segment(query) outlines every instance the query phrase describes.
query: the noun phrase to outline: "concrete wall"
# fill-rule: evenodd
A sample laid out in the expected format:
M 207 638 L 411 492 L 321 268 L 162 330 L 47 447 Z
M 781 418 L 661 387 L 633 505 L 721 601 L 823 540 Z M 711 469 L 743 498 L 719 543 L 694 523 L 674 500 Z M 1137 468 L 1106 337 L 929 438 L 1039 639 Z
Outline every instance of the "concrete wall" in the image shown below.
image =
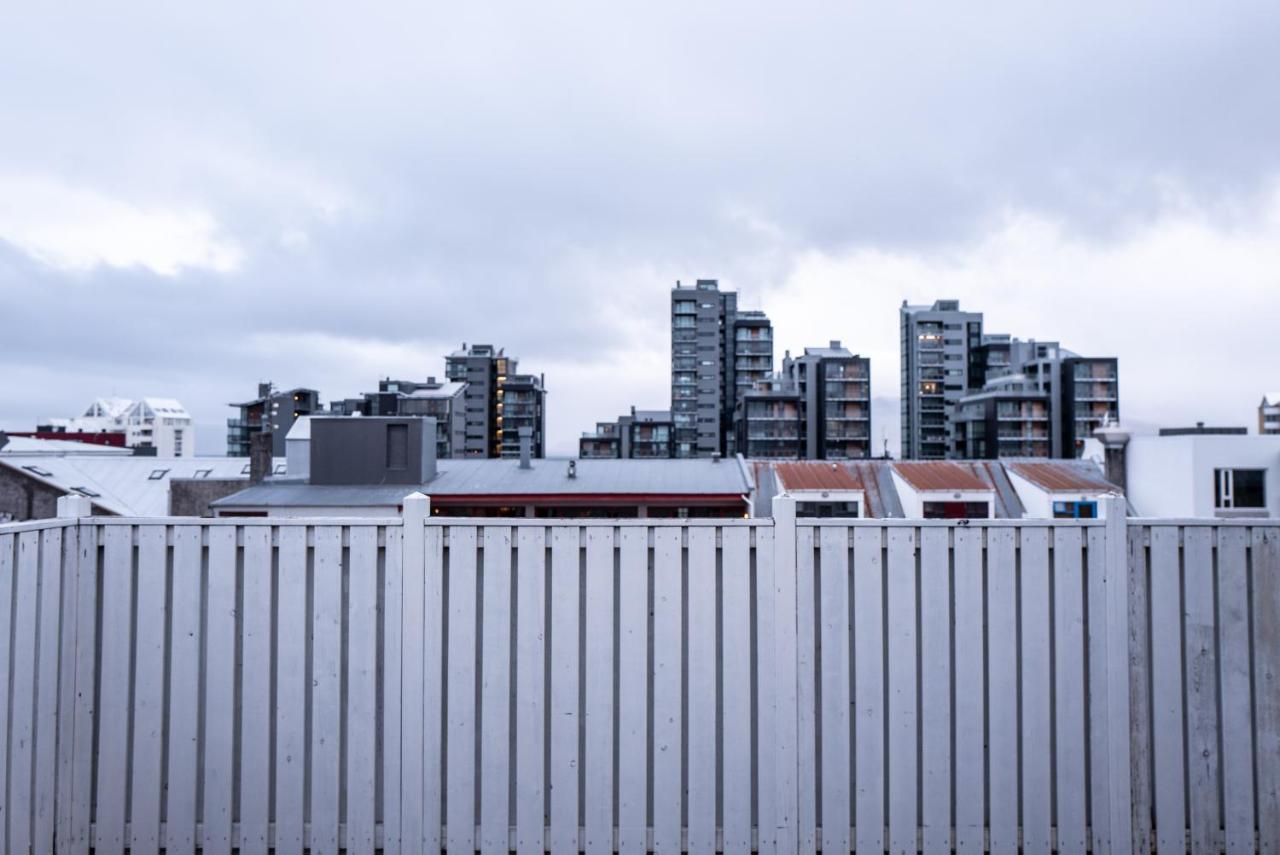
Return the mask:
M 37 480 L 4 467 L 0 467 L 0 522 L 7 521 L 17 522 L 56 517 L 56 500 L 65 493 L 61 490 L 48 486 Z
M 1266 486 L 1267 514 L 1273 518 L 1280 517 L 1280 437 L 1200 435 L 1171 437 L 1136 437 L 1130 441 L 1127 451 L 1128 495 L 1138 515 L 1143 517 L 1210 518 L 1215 517 L 1214 496 L 1214 470 L 1218 468 L 1267 468 Z

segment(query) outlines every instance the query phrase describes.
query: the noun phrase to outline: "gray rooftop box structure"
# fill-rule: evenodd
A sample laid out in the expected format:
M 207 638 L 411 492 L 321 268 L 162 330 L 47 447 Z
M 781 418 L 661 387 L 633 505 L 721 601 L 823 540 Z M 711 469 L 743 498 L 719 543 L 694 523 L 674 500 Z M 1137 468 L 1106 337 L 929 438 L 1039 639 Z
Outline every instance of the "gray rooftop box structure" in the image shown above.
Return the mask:
M 377 484 L 418 485 L 430 482 L 436 475 L 436 423 L 434 418 L 400 417 L 315 417 L 310 419 L 310 483 L 316 485 L 373 485 Z

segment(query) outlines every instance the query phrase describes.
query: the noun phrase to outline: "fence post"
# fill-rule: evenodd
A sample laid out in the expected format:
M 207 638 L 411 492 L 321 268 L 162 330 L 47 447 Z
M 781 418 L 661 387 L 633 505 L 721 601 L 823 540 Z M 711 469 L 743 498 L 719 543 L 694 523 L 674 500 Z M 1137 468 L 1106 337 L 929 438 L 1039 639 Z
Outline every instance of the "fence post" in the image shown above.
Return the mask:
M 92 645 L 92 626 L 80 626 L 88 613 L 83 602 L 82 577 L 93 572 L 87 548 L 82 548 L 82 540 L 90 536 L 88 527 L 77 526 L 67 527 L 62 544 L 60 668 L 59 680 L 61 697 L 57 714 L 57 748 L 55 760 L 58 772 L 55 817 L 55 839 L 59 852 L 87 852 L 89 848 L 87 805 L 81 806 L 76 799 L 76 793 L 84 788 L 75 786 L 75 775 L 83 776 L 92 750 L 92 728 L 77 727 L 76 697 L 80 688 L 81 636 L 82 628 Z M 87 497 L 70 494 L 57 498 L 56 515 L 58 519 L 80 519 L 92 515 L 92 503 Z
M 797 553 L 795 499 L 783 493 L 772 499 L 772 513 L 774 532 L 774 607 L 776 712 L 775 765 L 776 822 L 775 837 L 777 855 L 792 855 L 798 851 L 799 840 L 798 801 L 798 747 L 797 588 Z
M 1107 749 L 1110 802 L 1110 852 L 1124 852 L 1133 845 L 1131 745 L 1129 658 L 1129 579 L 1127 505 L 1124 496 L 1112 495 L 1103 498 L 1106 543 L 1104 588 L 1106 603 Z
M 425 799 L 438 799 L 439 793 L 424 793 L 425 731 L 424 639 L 425 635 L 425 522 L 430 512 L 430 499 L 419 491 L 403 499 L 402 549 L 401 648 L 401 740 L 400 781 L 385 784 L 396 789 L 396 793 L 386 793 L 386 802 L 399 799 L 398 814 L 401 826 L 395 831 L 402 853 L 423 853 L 428 829 L 424 828 Z M 432 837 L 439 837 L 439 825 L 432 832 Z
M 91 501 L 86 497 L 67 494 L 57 499 L 56 508 L 56 516 L 60 519 L 76 519 L 91 516 L 92 512 Z

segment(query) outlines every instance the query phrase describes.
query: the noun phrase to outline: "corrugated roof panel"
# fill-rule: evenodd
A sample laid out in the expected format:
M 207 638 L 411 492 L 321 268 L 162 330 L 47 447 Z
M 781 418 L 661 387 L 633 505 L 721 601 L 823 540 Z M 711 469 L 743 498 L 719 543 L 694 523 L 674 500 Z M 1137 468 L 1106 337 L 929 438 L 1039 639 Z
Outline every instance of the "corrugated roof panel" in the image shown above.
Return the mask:
M 805 461 L 803 462 L 780 462 L 773 465 L 776 473 L 785 490 L 863 490 L 862 479 L 843 464 Z
M 1016 474 L 1042 489 L 1052 492 L 1057 491 L 1097 491 L 1104 492 L 1119 491 L 1118 487 L 1105 479 L 1092 463 L 1065 461 L 1018 461 L 1006 463 L 1006 467 Z
M 893 468 L 905 481 L 917 490 L 924 491 L 971 491 L 992 490 L 993 486 L 978 476 L 970 469 L 951 461 L 908 461 L 894 463 Z

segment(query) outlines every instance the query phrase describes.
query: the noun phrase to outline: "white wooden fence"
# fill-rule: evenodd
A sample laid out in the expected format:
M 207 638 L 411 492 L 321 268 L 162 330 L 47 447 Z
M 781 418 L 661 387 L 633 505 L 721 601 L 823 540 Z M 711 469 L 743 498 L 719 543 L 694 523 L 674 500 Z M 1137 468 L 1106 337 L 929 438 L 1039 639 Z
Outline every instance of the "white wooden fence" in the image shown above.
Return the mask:
M 978 851 L 1275 850 L 1280 828 L 1280 525 L 1133 520 L 1012 522 L 796 521 L 792 500 L 779 498 L 773 521 L 447 520 L 427 517 L 425 500 L 407 500 L 403 520 L 119 520 L 76 517 L 0 528 L 0 725 L 0 806 L 5 852 L 373 852 L 850 852 Z

